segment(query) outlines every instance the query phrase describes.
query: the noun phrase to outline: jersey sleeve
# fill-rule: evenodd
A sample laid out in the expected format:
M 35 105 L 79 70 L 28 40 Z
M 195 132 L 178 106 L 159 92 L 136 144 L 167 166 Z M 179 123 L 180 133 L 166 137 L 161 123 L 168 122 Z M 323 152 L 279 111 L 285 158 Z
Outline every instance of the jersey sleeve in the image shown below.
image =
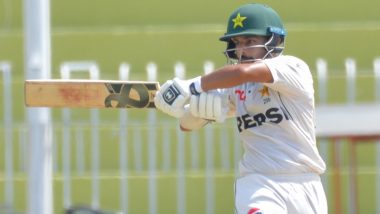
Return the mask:
M 280 56 L 274 58 L 263 60 L 263 61 L 271 71 L 273 78 L 273 83 L 263 83 L 267 86 L 274 90 L 291 95 L 296 95 L 301 93 L 307 95 L 314 95 L 313 80 L 308 66 L 305 62 L 298 58 L 290 56 Z

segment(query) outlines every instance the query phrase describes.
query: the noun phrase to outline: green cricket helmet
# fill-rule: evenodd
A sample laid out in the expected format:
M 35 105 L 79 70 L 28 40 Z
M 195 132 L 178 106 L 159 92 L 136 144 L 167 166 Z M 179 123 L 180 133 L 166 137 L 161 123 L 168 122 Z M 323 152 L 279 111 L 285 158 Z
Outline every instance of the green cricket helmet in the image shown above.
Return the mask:
M 284 41 L 286 34 L 286 32 L 283 26 L 280 16 L 273 9 L 266 5 L 254 3 L 244 5 L 235 10 L 230 16 L 228 20 L 227 31 L 219 40 L 227 42 L 227 48 L 225 52 L 226 56 L 230 59 L 237 59 L 235 45 L 230 39 L 237 36 L 263 36 L 268 37 L 268 41 L 265 44 L 253 46 L 247 48 L 255 48 L 260 47 L 266 49 L 267 53 L 262 59 L 269 57 L 267 56 L 273 57 L 281 54 L 284 48 Z M 254 61 L 258 59 L 251 59 L 247 61 Z M 240 63 L 242 61 L 238 59 Z

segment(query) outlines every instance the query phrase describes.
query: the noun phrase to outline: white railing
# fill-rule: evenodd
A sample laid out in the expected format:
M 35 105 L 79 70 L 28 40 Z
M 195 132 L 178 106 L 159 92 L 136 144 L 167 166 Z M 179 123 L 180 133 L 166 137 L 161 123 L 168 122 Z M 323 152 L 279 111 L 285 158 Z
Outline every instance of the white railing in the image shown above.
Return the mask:
M 3 118 L 4 140 L 4 145 L 5 169 L 4 178 L 5 182 L 4 205 L 7 208 L 12 208 L 14 204 L 14 200 L 13 167 L 13 134 L 12 136 L 13 128 L 13 122 L 12 113 L 13 115 L 12 106 L 12 81 L 11 66 L 10 62 L 4 61 L 0 61 L 0 70 L 3 75 L 3 95 L 2 93 L 3 101 Z
M 62 109 L 63 133 L 63 159 L 64 157 L 63 166 L 63 177 L 64 183 L 63 187 L 64 197 L 64 208 L 68 208 L 72 205 L 71 198 L 71 181 L 70 183 L 71 175 L 71 166 L 70 168 L 71 162 L 71 130 L 71 110 L 66 108 Z M 91 130 L 92 154 L 92 208 L 99 208 L 99 191 L 99 136 L 99 113 L 98 109 L 90 109 L 91 118 L 90 121 Z M 98 66 L 95 62 L 89 61 L 84 62 L 66 62 L 61 65 L 60 69 L 61 79 L 71 79 L 73 73 L 83 72 L 89 74 L 89 79 L 95 80 L 99 78 L 100 74 L 100 70 Z M 79 153 L 84 151 L 79 150 L 77 157 L 81 156 Z M 77 145 L 80 146 L 81 144 Z

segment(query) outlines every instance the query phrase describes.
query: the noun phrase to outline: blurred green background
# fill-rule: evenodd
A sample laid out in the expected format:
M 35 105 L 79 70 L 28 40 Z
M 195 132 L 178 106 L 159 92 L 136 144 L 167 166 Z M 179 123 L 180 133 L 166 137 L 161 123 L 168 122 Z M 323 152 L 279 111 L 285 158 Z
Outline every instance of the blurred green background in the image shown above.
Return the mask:
M 121 62 L 128 62 L 131 66 L 131 79 L 140 80 L 146 79 L 145 65 L 149 62 L 155 62 L 158 66 L 158 80 L 162 82 L 173 77 L 173 65 L 180 60 L 185 64 L 188 78 L 203 73 L 203 63 L 207 60 L 213 61 L 217 67 L 226 63 L 222 52 L 226 45 L 217 39 L 224 33 L 227 19 L 231 12 L 238 6 L 252 1 L 235 1 L 199 0 L 187 1 L 163 0 L 159 1 L 145 0 L 136 1 L 120 0 L 51 0 L 52 46 L 52 77 L 59 78 L 60 65 L 66 61 L 92 60 L 97 62 L 101 70 L 101 79 L 118 79 L 118 69 Z M 353 58 L 357 61 L 358 70 L 356 102 L 370 102 L 374 100 L 373 60 L 380 55 L 380 15 L 378 11 L 380 2 L 368 0 L 326 0 L 312 1 L 290 0 L 259 1 L 268 4 L 277 10 L 281 16 L 288 31 L 285 54 L 294 55 L 304 59 L 309 65 L 314 77 L 316 77 L 316 59 L 325 58 L 329 65 L 328 103 L 343 103 L 347 100 L 344 62 L 345 58 Z M 13 81 L 12 88 L 14 128 L 14 142 L 19 140 L 19 132 L 24 126 L 23 83 L 24 75 L 23 0 L 0 0 L 0 60 L 6 60 L 12 63 Z M 109 110 L 101 110 L 100 144 L 101 174 L 101 207 L 110 210 L 119 210 L 119 168 L 118 125 L 119 111 Z M 157 165 L 162 165 L 163 158 L 161 129 L 169 124 L 172 155 L 172 168 L 168 171 L 159 171 L 157 179 L 159 200 L 158 213 L 176 213 L 176 207 L 176 147 L 176 124 L 174 119 L 158 113 Z M 200 134 L 200 169 L 191 170 L 190 157 L 190 135 L 185 133 L 186 159 L 186 185 L 187 213 L 205 213 L 205 169 L 204 130 Z M 375 213 L 375 181 L 377 173 L 375 169 L 376 157 L 374 144 L 359 144 L 357 147 L 360 170 L 358 195 L 360 204 L 360 213 Z M 232 169 L 226 170 L 222 168 L 220 162 L 225 157 L 220 157 L 218 143 L 214 143 L 215 153 L 214 161 L 215 177 L 216 213 L 233 213 L 233 185 L 234 173 Z M 130 184 L 129 195 L 130 213 L 147 213 L 148 201 L 146 162 L 142 171 L 134 171 L 132 160 L 129 164 L 130 173 L 128 180 Z M 60 110 L 53 110 L 54 130 L 57 153 L 57 163 L 54 180 L 54 202 L 55 213 L 62 213 L 62 127 Z M 128 139 L 132 141 L 136 127 L 142 127 L 143 159 L 147 160 L 148 152 L 146 139 L 151 125 L 146 122 L 147 114 L 145 110 L 128 110 L 129 116 L 127 129 Z M 21 211 L 26 210 L 26 183 L 25 172 L 21 169 L 18 144 L 15 144 L 14 160 L 15 170 L 15 209 Z M 72 162 L 73 174 L 73 203 L 91 203 L 91 182 L 88 176 L 76 175 L 74 157 Z M 90 132 L 88 122 L 89 115 L 88 110 L 73 110 L 72 114 L 74 123 L 84 124 L 86 147 L 86 169 L 90 171 Z M 342 144 L 343 181 L 343 212 L 347 213 L 347 170 L 349 157 L 346 144 Z M 0 192 L 4 191 L 4 160 L 0 158 Z M 330 213 L 335 212 L 332 185 L 330 185 L 329 199 Z M 330 167 L 332 155 L 330 143 L 328 147 L 327 162 Z M 234 139 L 229 135 L 232 156 Z M 131 144 L 126 155 L 133 157 Z M 315 78 L 316 95 L 319 91 L 317 79 Z M 227 125 L 230 131 L 234 126 L 232 121 Z M 4 136 L 4 129 L 0 125 L 0 136 Z M 333 171 L 327 170 L 327 177 L 331 178 Z M 215 132 L 219 133 L 222 127 L 216 125 Z M 3 111 L 3 100 L 0 98 L 0 110 Z M 72 157 L 76 152 L 74 144 L 72 144 Z M 0 151 L 5 151 L 3 142 L 0 146 Z M 5 197 L 0 193 L 0 202 Z M 220 141 L 218 136 L 214 142 Z M 228 162 L 234 163 L 232 158 Z M 0 114 L 1 121 L 4 115 Z M 2 91 L 3 81 L 0 85 Z

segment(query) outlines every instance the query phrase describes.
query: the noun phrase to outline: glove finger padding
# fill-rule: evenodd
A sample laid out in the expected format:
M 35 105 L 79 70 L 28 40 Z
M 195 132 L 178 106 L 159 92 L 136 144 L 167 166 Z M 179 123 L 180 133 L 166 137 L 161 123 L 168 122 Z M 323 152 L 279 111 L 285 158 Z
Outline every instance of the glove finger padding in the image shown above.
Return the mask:
M 208 104 L 207 101 L 208 101 L 207 98 L 207 93 L 202 93 L 199 95 L 198 106 L 199 113 L 198 113 L 200 118 L 204 118 L 208 119 L 208 116 L 206 111 L 207 109 Z M 209 101 L 210 103 L 210 100 Z
M 223 105 L 222 100 L 220 96 L 216 96 L 215 98 L 214 96 L 214 102 L 213 109 L 214 117 L 215 117 L 217 122 L 223 122 L 225 119 L 225 115 L 226 111 L 222 111 L 222 107 Z M 227 102 L 226 105 L 227 107 Z
M 214 111 L 214 105 L 215 105 L 217 104 L 213 102 L 215 101 L 215 97 L 214 95 L 210 93 L 206 93 L 206 111 L 205 112 L 207 118 L 215 118 Z M 202 93 L 201 95 L 205 94 L 205 93 Z
M 213 97 L 213 116 L 217 122 L 221 123 L 224 122 L 227 117 L 228 107 L 228 98 L 226 95 L 222 94 L 218 94 L 218 95 Z
M 190 98 L 190 113 L 195 117 L 199 117 L 199 103 L 198 105 L 199 100 L 199 96 L 193 95 Z
M 227 97 L 226 95 L 220 93 L 210 92 L 208 93 L 202 93 L 198 96 L 192 95 L 190 99 L 190 111 L 193 116 L 209 120 L 213 120 L 217 122 L 223 122 L 226 118 L 226 114 L 228 110 Z

